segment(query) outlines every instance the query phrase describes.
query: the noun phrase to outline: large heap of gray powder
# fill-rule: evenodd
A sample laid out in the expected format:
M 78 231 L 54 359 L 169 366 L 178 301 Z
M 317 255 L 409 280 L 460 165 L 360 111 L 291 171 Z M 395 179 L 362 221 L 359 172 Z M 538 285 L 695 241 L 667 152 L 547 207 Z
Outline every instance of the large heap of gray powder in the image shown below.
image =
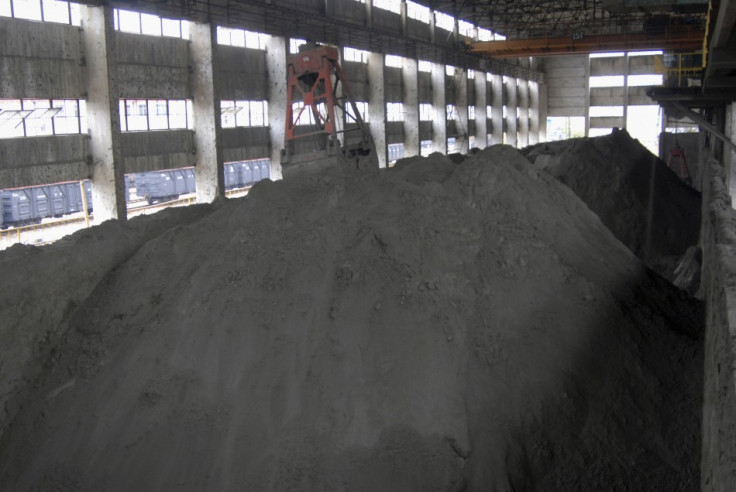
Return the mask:
M 615 129 L 611 134 L 603 137 L 574 139 L 540 144 L 523 150 L 526 157 L 570 187 L 600 218 L 613 233 L 649 266 L 667 278 L 674 280 L 674 271 L 680 258 L 689 248 L 697 245 L 700 231 L 701 197 L 699 192 L 687 185 L 660 159 L 651 153 L 624 130 Z
M 329 174 L 256 185 L 248 197 L 228 203 L 156 235 L 118 262 L 88 296 L 68 307 L 53 330 L 58 338 L 26 390 L 12 402 L 13 412 L 0 444 L 0 490 L 418 490 L 663 490 L 696 490 L 699 483 L 699 429 L 702 364 L 700 305 L 644 268 L 573 192 L 507 146 L 489 148 L 458 165 L 441 156 L 412 160 L 374 174 Z M 34 256 L 31 252 L 11 250 L 13 268 Z

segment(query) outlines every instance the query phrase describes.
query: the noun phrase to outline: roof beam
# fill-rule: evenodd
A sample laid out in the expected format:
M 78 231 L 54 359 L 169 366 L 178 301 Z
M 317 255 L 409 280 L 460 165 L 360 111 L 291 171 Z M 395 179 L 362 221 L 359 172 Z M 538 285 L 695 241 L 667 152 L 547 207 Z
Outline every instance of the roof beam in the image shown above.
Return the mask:
M 638 33 L 634 34 L 611 34 L 585 35 L 576 40 L 571 37 L 516 39 L 501 41 L 492 41 L 471 43 L 468 49 L 470 53 L 481 54 L 496 58 L 510 58 L 524 56 L 566 55 L 570 54 L 615 51 L 650 50 L 656 49 L 667 50 L 695 50 L 702 49 L 705 32 L 697 30 L 685 30 L 666 33 L 662 35 Z

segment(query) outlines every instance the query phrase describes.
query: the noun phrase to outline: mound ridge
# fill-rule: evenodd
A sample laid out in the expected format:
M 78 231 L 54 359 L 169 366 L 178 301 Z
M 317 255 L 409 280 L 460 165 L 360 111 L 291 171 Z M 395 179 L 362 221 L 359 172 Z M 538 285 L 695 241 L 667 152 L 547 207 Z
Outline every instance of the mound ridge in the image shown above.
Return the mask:
M 494 146 L 457 165 L 437 154 L 370 175 L 330 174 L 256 185 L 247 198 L 227 203 L 200 220 L 168 229 L 115 268 L 64 322 L 65 337 L 56 348 L 25 407 L 0 443 L 0 482 L 5 489 L 142 490 L 594 490 L 604 488 L 640 490 L 690 490 L 698 486 L 699 409 L 702 369 L 699 305 L 651 275 L 572 192 L 509 147 Z M 672 316 L 672 306 L 679 306 L 687 316 Z

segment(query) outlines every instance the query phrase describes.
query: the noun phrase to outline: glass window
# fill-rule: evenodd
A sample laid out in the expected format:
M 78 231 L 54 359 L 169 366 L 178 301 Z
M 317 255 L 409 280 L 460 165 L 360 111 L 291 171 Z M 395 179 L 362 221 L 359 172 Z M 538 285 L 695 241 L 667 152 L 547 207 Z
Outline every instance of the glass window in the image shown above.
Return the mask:
M 481 41 L 492 41 L 493 39 L 493 32 L 490 30 L 478 27 L 477 31 L 478 35 L 478 40 Z
M 9 0 L 0 0 L 0 16 L 7 17 L 12 17 L 11 1 Z
M 591 106 L 589 109 L 589 116 L 594 117 L 619 117 L 623 116 L 623 106 Z
M 54 117 L 53 124 L 55 134 L 76 134 L 80 133 L 80 118 L 79 105 L 77 100 L 54 100 L 52 103 L 52 107 L 61 109 Z
M 420 60 L 418 62 L 418 71 L 420 72 L 424 72 L 431 73 L 432 71 L 432 63 L 428 61 Z
M 187 106 L 185 100 L 170 100 L 168 106 L 169 116 L 169 129 L 183 129 L 188 128 L 187 115 Z
M 454 31 L 455 23 L 455 19 L 451 16 L 439 11 L 435 11 L 435 26 L 440 28 L 451 32 Z
M 390 122 L 403 121 L 403 103 L 397 102 L 390 102 L 386 104 L 386 119 Z
M 355 104 L 358 110 L 358 112 L 363 122 L 368 122 L 368 103 L 364 102 L 356 101 Z M 347 122 L 349 123 L 357 121 L 351 104 L 347 104 Z
M 602 87 L 623 87 L 624 83 L 624 75 L 610 75 L 608 76 L 591 76 L 589 82 L 591 88 Z
M 140 13 L 123 10 L 117 10 L 118 29 L 123 32 L 126 32 L 140 34 L 141 30 Z
M 373 0 L 372 5 L 375 7 L 383 9 L 399 14 L 400 12 L 401 0 Z
M 161 18 L 157 16 L 148 14 L 141 14 L 141 33 L 147 35 L 160 36 L 162 35 Z
M 629 87 L 646 86 L 658 86 L 663 84 L 663 74 L 645 74 L 643 75 L 630 75 L 627 82 Z
M 68 2 L 53 0 L 43 0 L 42 4 L 44 21 L 57 23 L 70 24 L 70 7 Z
M 343 51 L 343 57 L 345 61 L 359 62 L 364 63 L 368 63 L 368 58 L 369 52 L 348 47 L 345 47 Z
M 406 4 L 407 6 L 407 15 L 409 18 L 417 20 L 424 23 L 429 24 L 431 20 L 431 12 L 429 8 L 423 5 L 407 0 Z
M 299 52 L 299 46 L 306 43 L 307 42 L 303 39 L 294 38 L 290 38 L 290 53 L 295 54 Z
M 181 21 L 163 18 L 162 21 L 162 35 L 168 37 L 174 37 L 178 38 L 182 37 L 181 30 Z
M 403 57 L 392 55 L 385 55 L 385 65 L 390 67 L 401 68 L 403 67 L 403 61 L 404 61 Z
M 114 29 L 119 31 L 145 35 L 175 37 L 185 39 L 189 39 L 189 33 L 188 22 L 183 20 L 167 19 L 154 15 L 118 9 L 114 9 L 113 16 Z M 71 15 L 74 17 L 74 10 Z
M 420 121 L 433 121 L 433 108 L 431 104 L 425 103 L 419 104 Z
M 12 0 L 14 17 L 24 19 L 40 21 L 42 20 L 42 15 L 41 2 L 38 0 Z
M 446 111 L 447 117 L 448 120 L 452 120 L 457 118 L 457 111 L 456 106 L 452 104 L 448 104 L 446 107 Z
M 596 58 L 615 57 L 621 57 L 625 55 L 625 53 L 623 52 L 605 52 L 601 53 L 592 53 L 588 56 L 591 58 Z
M 476 28 L 473 24 L 463 20 L 458 20 L 458 31 L 460 35 L 471 38 L 475 38 L 476 32 Z

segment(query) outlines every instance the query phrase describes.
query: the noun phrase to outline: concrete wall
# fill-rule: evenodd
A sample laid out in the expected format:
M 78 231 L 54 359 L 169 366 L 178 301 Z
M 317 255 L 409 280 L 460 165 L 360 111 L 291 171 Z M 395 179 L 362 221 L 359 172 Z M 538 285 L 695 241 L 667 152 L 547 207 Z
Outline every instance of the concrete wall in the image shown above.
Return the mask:
M 266 52 L 262 50 L 218 45 L 217 51 L 219 74 L 218 80 L 220 97 L 225 100 L 268 100 L 268 84 L 266 60 Z
M 704 364 L 703 427 L 701 465 L 701 490 L 711 492 L 732 490 L 736 474 L 736 279 L 736 211 L 732 207 L 727 170 L 721 157 L 709 151 L 705 156 L 703 187 L 703 223 L 701 237 L 703 252 L 702 288 L 706 305 L 706 323 Z M 731 138 L 736 137 L 736 132 L 730 131 Z
M 0 17 L 0 85 L 0 98 L 16 99 L 23 98 L 65 98 L 76 99 L 83 98 L 85 93 L 83 70 L 81 63 L 82 51 L 80 31 L 79 27 L 50 23 L 46 24 L 18 19 Z
M 588 55 L 583 55 L 570 56 L 549 57 L 544 59 L 548 97 L 547 102 L 547 111 L 549 116 L 587 116 L 586 108 L 587 104 L 586 95 L 588 91 L 587 69 Z
M 121 152 L 124 160 L 125 172 L 130 173 L 193 166 L 195 162 L 193 138 L 192 132 L 188 130 L 177 130 L 173 131 L 123 132 L 120 136 Z
M 276 100 L 277 107 L 269 103 L 269 121 L 273 125 L 277 110 L 285 104 L 274 80 L 286 79 L 284 64 L 268 58 L 268 51 L 204 43 L 208 53 L 201 53 L 202 43 L 182 39 L 141 35 L 113 31 L 106 23 L 110 20 L 108 7 L 97 32 L 81 27 L 0 17 L 0 98 L 85 98 L 94 79 L 88 67 L 107 66 L 106 98 L 109 108 L 110 142 L 90 145 L 90 135 L 35 137 L 0 139 L 0 187 L 33 185 L 51 181 L 86 178 L 103 162 L 109 172 L 104 180 L 106 189 L 117 189 L 121 174 L 196 165 L 199 173 L 204 167 L 216 171 L 222 167 L 209 161 L 227 161 L 277 156 L 284 122 L 278 118 L 277 127 L 219 129 L 219 100 Z M 349 46 L 376 52 L 414 52 L 413 67 L 418 59 L 434 61 L 438 77 L 419 71 L 408 80 L 400 67 L 375 67 L 370 75 L 365 63 L 342 63 L 356 101 L 381 100 L 379 109 L 371 107 L 371 125 L 381 146 L 411 141 L 410 152 L 418 151 L 418 140 L 435 140 L 436 150 L 445 151 L 447 135 L 471 135 L 485 146 L 486 135 L 491 132 L 491 114 L 486 114 L 486 104 L 492 104 L 490 90 L 478 95 L 475 83 L 468 83 L 466 66 L 458 66 L 461 77 L 444 76 L 444 62 L 436 62 L 452 54 L 453 61 L 472 64 L 477 77 L 486 77 L 478 59 L 464 55 L 457 47 L 455 34 L 401 15 L 349 0 L 274 0 L 271 7 L 287 17 L 297 10 L 317 18 L 337 17 L 344 23 L 364 26 L 360 30 L 330 33 Z M 201 60 L 210 60 L 212 91 L 206 105 L 194 104 L 196 130 L 159 130 L 148 132 L 119 132 L 117 99 L 180 99 L 201 100 Z M 268 32 L 268 25 L 254 10 L 252 16 L 233 13 L 226 25 Z M 385 122 L 385 102 L 403 102 L 412 124 Z M 438 118 L 431 122 L 418 122 L 418 104 L 431 103 Z M 486 65 L 512 71 L 539 75 L 526 64 L 519 66 L 493 61 Z M 446 103 L 458 105 L 459 120 L 445 121 L 445 107 Z M 188 17 L 166 12 L 178 6 L 156 4 L 156 11 L 174 19 Z M 467 119 L 468 106 L 473 106 L 484 124 Z M 101 149 L 108 145 L 113 150 L 103 158 L 95 157 L 92 147 Z M 386 43 L 386 37 L 399 31 L 404 37 L 396 43 Z M 95 35 L 104 40 L 104 50 L 95 50 Z M 371 83 L 377 78 L 383 81 L 380 92 Z M 306 24 L 288 34 L 299 37 Z M 524 142 L 534 140 L 523 126 Z M 209 198 L 221 193 L 214 184 Z M 376 34 L 366 41 L 365 28 Z M 216 152 L 200 155 L 213 144 Z M 207 24 L 203 36 L 214 30 Z M 462 142 L 462 148 L 467 152 L 468 142 Z M 220 182 L 211 177 L 206 183 Z M 404 87 L 410 79 L 412 88 Z M 139 5 L 145 11 L 146 1 Z
M 159 99 L 184 99 L 189 97 L 189 68 L 190 64 L 188 42 L 182 39 L 153 37 L 120 32 L 116 32 L 114 50 L 116 71 L 115 76 L 118 80 L 121 98 Z
M 0 140 L 0 182 L 3 188 L 8 188 L 26 186 L 30 183 L 50 183 L 62 181 L 86 179 L 90 177 L 90 169 L 88 163 L 89 148 L 87 136 L 83 135 L 65 135 L 28 138 L 6 139 Z

